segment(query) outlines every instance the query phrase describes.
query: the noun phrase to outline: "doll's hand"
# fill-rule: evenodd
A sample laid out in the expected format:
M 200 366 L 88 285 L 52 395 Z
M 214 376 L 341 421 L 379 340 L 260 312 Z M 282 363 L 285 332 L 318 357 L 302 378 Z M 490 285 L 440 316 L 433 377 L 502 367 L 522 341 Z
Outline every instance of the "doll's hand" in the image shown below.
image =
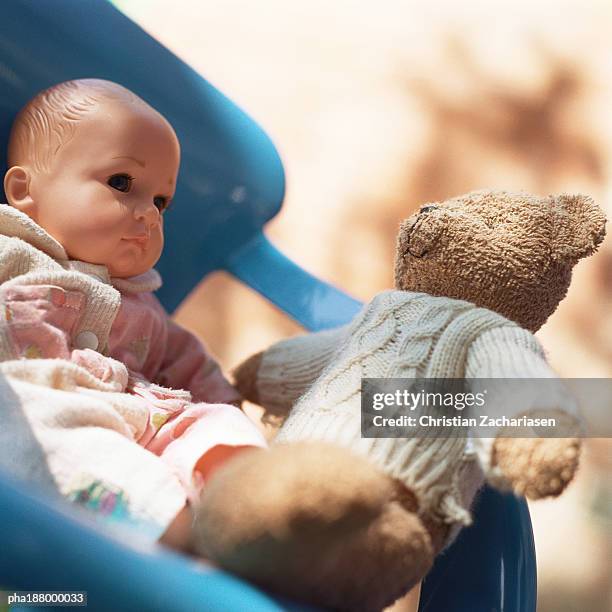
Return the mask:
M 146 379 L 142 373 L 129 370 L 129 379 L 127 384 L 126 391 L 134 395 L 138 395 L 153 405 L 171 413 L 184 409 L 192 400 L 191 392 L 181 389 L 173 389 L 161 386 Z
M 242 396 L 247 400 L 254 403 L 259 403 L 259 395 L 257 389 L 257 379 L 263 356 L 263 352 L 258 352 L 247 359 L 235 368 L 232 372 L 235 387 Z
M 580 451 L 580 440 L 574 437 L 562 438 L 531 438 L 503 437 L 504 432 L 495 439 L 491 461 L 493 466 L 500 470 L 504 478 L 516 494 L 525 495 L 531 499 L 537 499 L 550 496 L 558 496 L 572 479 L 578 467 Z M 558 412 L 556 416 L 558 424 L 560 419 L 564 421 L 561 425 L 568 434 L 576 434 L 579 428 L 578 422 L 572 416 Z M 518 432 L 514 431 L 511 435 L 516 436 Z
M 100 380 L 104 382 L 113 384 L 118 392 L 124 392 L 128 383 L 128 370 L 124 364 L 110 357 L 101 354 L 91 349 L 74 349 L 71 354 L 71 361 L 76 364 L 84 368 Z

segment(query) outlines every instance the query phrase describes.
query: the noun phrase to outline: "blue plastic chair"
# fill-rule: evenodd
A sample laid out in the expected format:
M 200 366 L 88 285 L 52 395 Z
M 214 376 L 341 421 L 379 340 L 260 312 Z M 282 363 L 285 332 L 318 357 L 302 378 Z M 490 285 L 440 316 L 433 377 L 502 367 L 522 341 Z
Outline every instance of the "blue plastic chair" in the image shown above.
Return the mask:
M 249 285 L 312 331 L 346 323 L 358 310 L 359 303 L 300 269 L 272 246 L 262 233 L 262 226 L 279 211 L 284 195 L 283 167 L 272 144 L 260 128 L 224 96 L 104 0 L 7 0 L 0 5 L 0 150 L 6 150 L 9 129 L 16 112 L 33 94 L 52 84 L 72 78 L 103 77 L 126 85 L 162 112 L 174 125 L 182 145 L 182 164 L 175 204 L 167 222 L 167 253 L 158 266 L 165 281 L 159 297 L 171 312 L 209 271 L 225 269 Z M 262 611 L 305 609 L 265 594 L 243 582 L 218 570 L 201 570 L 190 559 L 160 549 L 142 552 L 99 531 L 74 508 L 32 492 L 6 474 L 0 476 L 0 587 L 27 590 L 87 590 L 90 610 L 180 611 L 195 610 L 237 610 Z M 475 521 L 438 560 L 422 587 L 421 612 L 533 612 L 535 608 L 535 557 L 529 515 L 525 502 L 485 488 L 479 499 Z M 180 275 L 174 264 L 181 261 Z

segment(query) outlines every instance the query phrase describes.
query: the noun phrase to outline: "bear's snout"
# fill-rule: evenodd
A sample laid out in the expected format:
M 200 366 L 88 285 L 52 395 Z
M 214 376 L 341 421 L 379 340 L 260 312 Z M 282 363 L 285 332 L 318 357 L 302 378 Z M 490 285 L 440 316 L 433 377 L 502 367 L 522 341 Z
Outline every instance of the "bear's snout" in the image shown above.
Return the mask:
M 404 257 L 411 255 L 418 258 L 424 257 L 432 250 L 442 233 L 446 222 L 441 210 L 434 206 L 426 206 L 412 219 L 407 222 L 407 227 L 408 235 Z

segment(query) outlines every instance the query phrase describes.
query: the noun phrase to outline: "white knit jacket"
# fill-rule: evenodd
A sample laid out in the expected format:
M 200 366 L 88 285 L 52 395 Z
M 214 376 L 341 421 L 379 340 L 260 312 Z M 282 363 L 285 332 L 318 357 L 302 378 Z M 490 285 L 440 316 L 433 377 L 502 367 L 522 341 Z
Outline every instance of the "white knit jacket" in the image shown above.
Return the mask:
M 275 412 L 291 412 L 276 439 L 281 443 L 309 439 L 324 440 L 344 445 L 366 455 L 387 473 L 403 481 L 417 496 L 422 510 L 443 522 L 457 525 L 470 523 L 469 508 L 476 491 L 483 481 L 483 473 L 500 485 L 504 481 L 491 464 L 492 439 L 476 439 L 466 447 L 466 437 L 431 437 L 366 439 L 361 437 L 360 398 L 362 378 L 547 378 L 556 376 L 546 363 L 542 347 L 532 334 L 498 314 L 464 301 L 404 291 L 387 291 L 375 297 L 350 324 L 340 328 L 285 340 L 268 349 L 264 354 L 258 377 L 258 391 L 262 404 Z M 542 399 L 546 406 L 574 412 L 574 405 L 566 396 L 548 393 Z M 524 413 L 544 406 L 518 403 L 504 411 L 507 416 Z

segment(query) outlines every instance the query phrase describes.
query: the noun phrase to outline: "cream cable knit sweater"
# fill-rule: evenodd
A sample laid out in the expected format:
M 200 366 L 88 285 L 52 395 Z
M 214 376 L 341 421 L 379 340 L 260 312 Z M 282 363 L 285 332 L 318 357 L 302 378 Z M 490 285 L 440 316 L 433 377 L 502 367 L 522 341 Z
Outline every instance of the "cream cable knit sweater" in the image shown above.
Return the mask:
M 417 495 L 421 509 L 443 522 L 457 525 L 470 523 L 468 510 L 477 488 L 482 484 L 482 468 L 489 477 L 500 477 L 490 465 L 492 439 L 473 439 L 476 455 L 467 447 L 465 437 L 447 437 L 367 439 L 361 437 L 360 394 L 362 378 L 546 378 L 555 376 L 545 361 L 541 346 L 533 335 L 502 316 L 464 301 L 403 291 L 387 291 L 375 297 L 349 325 L 337 329 L 284 340 L 265 352 L 258 377 L 258 391 L 262 404 L 274 412 L 286 413 L 293 407 L 277 438 L 280 443 L 308 439 L 318 439 L 343 444 L 368 456 L 387 473 L 403 481 Z M 564 395 L 541 397 L 545 405 L 572 411 L 574 406 Z M 543 407 L 518 403 L 504 413 L 510 416 Z

